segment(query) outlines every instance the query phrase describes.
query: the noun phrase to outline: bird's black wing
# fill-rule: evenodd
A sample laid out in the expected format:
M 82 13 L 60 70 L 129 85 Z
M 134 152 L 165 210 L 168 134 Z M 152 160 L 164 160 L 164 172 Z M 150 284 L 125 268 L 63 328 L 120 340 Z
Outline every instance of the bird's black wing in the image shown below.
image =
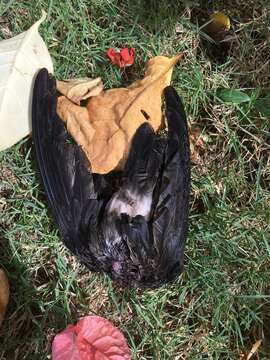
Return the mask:
M 47 198 L 60 232 L 61 238 L 67 247 L 93 270 L 97 270 L 94 258 L 91 251 L 94 251 L 98 241 L 103 241 L 99 237 L 96 231 L 99 211 L 102 206 L 102 201 L 97 199 L 97 195 L 94 186 L 90 165 L 84 153 L 80 147 L 69 139 L 67 132 L 63 123 L 58 117 L 56 113 L 57 92 L 55 79 L 49 74 L 46 69 L 41 69 L 37 75 L 35 82 L 33 91 L 32 114 L 32 129 L 33 139 L 39 171 L 41 176 Z
M 168 280 L 173 277 L 182 270 L 183 264 L 184 249 L 188 226 L 189 195 L 190 191 L 190 154 L 188 130 L 187 121 L 183 105 L 175 90 L 171 87 L 167 87 L 164 91 L 166 107 L 165 113 L 168 124 L 168 139 L 163 168 L 158 186 L 156 188 L 153 197 L 152 231 L 155 247 L 158 253 L 157 260 L 158 267 L 160 272 L 167 276 Z

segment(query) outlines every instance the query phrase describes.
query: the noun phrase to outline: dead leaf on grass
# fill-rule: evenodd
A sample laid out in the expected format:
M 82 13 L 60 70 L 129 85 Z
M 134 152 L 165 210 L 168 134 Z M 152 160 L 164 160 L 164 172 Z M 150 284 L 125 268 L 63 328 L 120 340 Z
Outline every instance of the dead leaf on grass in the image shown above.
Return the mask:
M 13 145 L 31 132 L 31 123 L 29 115 L 31 106 L 33 78 L 38 70 L 45 67 L 53 74 L 53 66 L 51 58 L 47 48 L 43 40 L 38 31 L 40 25 L 46 18 L 46 13 L 42 11 L 42 17 L 36 22 L 26 31 L 19 34 L 11 38 L 0 41 L 0 63 L 1 67 L 0 86 L 0 151 L 4 150 Z
M 74 105 L 66 99 L 60 98 L 58 101 L 57 112 L 61 119 L 67 123 L 68 130 L 79 145 L 81 145 L 91 163 L 93 172 L 102 174 L 110 172 L 112 170 L 121 168 L 126 160 L 132 138 L 139 126 L 147 120 L 156 132 L 162 125 L 162 96 L 164 88 L 170 84 L 173 68 L 182 56 L 181 54 L 171 58 L 163 56 L 157 56 L 148 61 L 144 78 L 135 82 L 126 88 L 113 89 L 101 92 L 98 96 L 91 97 L 87 105 L 88 115 L 85 108 Z
M 62 81 L 57 80 L 56 85 L 58 91 L 63 95 L 64 95 L 74 103 L 80 105 L 80 101 L 90 98 L 90 97 L 99 95 L 103 89 L 103 84 L 100 77 L 95 79 L 87 78 L 69 79 Z
M 87 150 L 89 145 L 93 138 L 95 131 L 91 124 L 89 120 L 89 115 L 86 107 L 79 106 L 74 104 L 74 103 L 64 96 L 60 96 L 57 101 L 57 113 L 60 118 L 66 125 L 67 129 L 70 134 L 75 140 L 86 152 L 88 157 Z

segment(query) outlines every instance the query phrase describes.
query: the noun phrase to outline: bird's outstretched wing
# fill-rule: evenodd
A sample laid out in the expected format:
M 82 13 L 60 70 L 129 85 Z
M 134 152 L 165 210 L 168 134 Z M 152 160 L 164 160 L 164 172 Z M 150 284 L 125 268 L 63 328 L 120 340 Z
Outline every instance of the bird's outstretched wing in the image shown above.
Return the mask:
M 168 124 L 168 136 L 167 145 L 160 182 L 153 196 L 153 203 L 152 232 L 154 241 L 158 254 L 158 267 L 161 273 L 167 274 L 167 280 L 174 277 L 177 273 L 181 272 L 183 265 L 184 249 L 188 226 L 189 195 L 190 191 L 190 151 L 187 121 L 183 105 L 175 90 L 171 87 L 167 87 L 164 92 L 166 108 L 166 117 Z
M 42 69 L 37 75 L 33 91 L 32 114 L 32 133 L 38 166 L 47 198 L 60 232 L 61 237 L 66 246 L 75 254 L 76 254 L 91 267 L 95 271 L 95 260 L 91 253 L 91 244 L 97 243 L 97 225 L 99 210 L 102 206 L 102 201 L 97 199 L 97 195 L 94 186 L 90 165 L 82 149 L 69 138 L 63 122 L 57 117 L 56 110 L 57 92 L 55 79 L 49 75 L 46 69 Z

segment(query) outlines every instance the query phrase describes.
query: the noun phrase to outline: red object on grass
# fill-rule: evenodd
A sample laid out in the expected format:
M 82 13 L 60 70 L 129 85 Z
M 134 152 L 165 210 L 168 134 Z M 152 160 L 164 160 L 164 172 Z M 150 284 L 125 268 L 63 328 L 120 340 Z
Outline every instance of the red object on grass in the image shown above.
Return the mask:
M 121 51 L 116 51 L 112 48 L 109 48 L 107 52 L 107 55 L 111 62 L 121 68 L 125 67 L 130 66 L 134 63 L 135 53 L 135 49 L 133 48 L 129 49 L 127 48 L 123 48 L 119 50 Z
M 120 330 L 119 330 L 108 320 L 98 316 L 88 316 L 83 318 L 75 325 L 70 325 L 63 331 L 55 336 L 52 346 L 52 360 L 127 360 L 131 360 L 130 353 L 125 337 Z

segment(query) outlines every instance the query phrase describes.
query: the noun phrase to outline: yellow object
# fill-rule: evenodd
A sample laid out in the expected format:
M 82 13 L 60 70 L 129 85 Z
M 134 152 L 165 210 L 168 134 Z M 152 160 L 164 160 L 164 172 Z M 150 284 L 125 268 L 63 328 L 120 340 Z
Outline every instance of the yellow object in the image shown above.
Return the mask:
M 230 30 L 230 26 L 231 26 L 230 20 L 228 16 L 221 12 L 217 12 L 210 15 L 210 19 L 212 20 L 212 24 L 218 29 Z
M 39 25 L 46 19 L 46 13 L 43 12 L 41 19 L 34 24 L 26 31 L 12 38 L 6 40 L 0 41 L 0 151 L 5 149 L 13 145 L 31 132 L 31 111 L 32 101 L 31 101 L 33 81 L 38 70 L 44 67 L 48 69 L 52 74 L 53 70 L 53 64 L 46 46 L 38 31 Z
M 230 29 L 231 25 L 230 20 L 228 16 L 221 12 L 217 12 L 212 14 L 211 14 L 209 18 L 210 21 L 205 25 L 204 30 L 210 37 L 218 43 L 223 41 L 228 33 Z

